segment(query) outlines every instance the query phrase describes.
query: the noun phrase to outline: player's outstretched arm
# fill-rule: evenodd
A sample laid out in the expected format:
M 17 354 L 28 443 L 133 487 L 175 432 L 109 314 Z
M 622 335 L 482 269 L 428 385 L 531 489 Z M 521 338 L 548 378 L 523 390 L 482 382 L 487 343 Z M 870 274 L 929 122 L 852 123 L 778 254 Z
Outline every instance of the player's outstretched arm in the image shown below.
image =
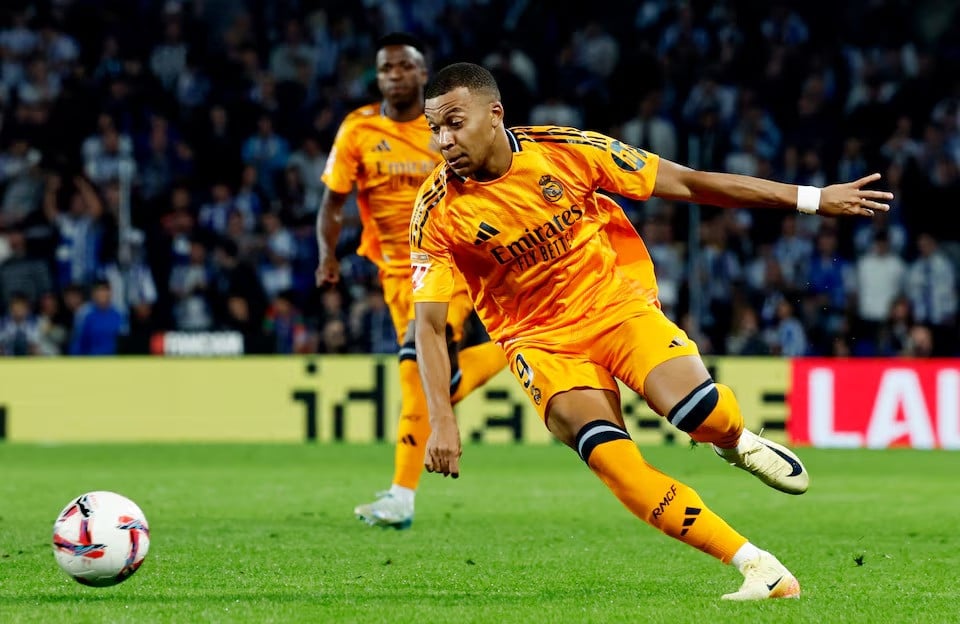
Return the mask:
M 336 248 L 342 227 L 342 211 L 347 198 L 346 194 L 336 193 L 327 188 L 324 193 L 316 221 L 316 232 L 319 256 L 318 266 L 315 273 L 315 280 L 318 287 L 328 283 L 335 283 L 339 281 L 340 275 L 339 261 L 336 257 Z
M 869 184 L 880 179 L 880 173 L 875 173 L 851 182 L 830 185 L 821 189 L 782 183 L 760 178 L 743 175 L 698 171 L 664 159 L 660 163 L 652 195 L 666 199 L 724 207 L 764 207 L 797 209 L 803 212 L 820 214 L 829 216 L 850 215 L 873 216 L 876 211 L 888 211 L 890 206 L 886 202 L 893 198 L 892 193 L 864 188 Z
M 435 472 L 455 478 L 459 477 L 459 460 L 462 451 L 459 431 L 450 400 L 449 380 L 451 372 L 446 339 L 446 325 L 448 302 L 419 302 L 415 304 L 417 361 L 428 405 L 431 433 L 426 446 L 424 462 L 427 472 Z

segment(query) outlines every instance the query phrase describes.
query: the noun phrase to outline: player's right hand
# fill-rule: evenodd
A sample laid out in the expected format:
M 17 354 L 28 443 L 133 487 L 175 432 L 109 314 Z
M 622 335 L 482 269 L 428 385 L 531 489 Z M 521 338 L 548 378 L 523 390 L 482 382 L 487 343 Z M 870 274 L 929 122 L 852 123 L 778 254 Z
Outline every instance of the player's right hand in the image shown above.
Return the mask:
M 315 281 L 317 288 L 328 284 L 334 284 L 340 281 L 340 266 L 338 260 L 334 257 L 321 258 L 315 273 Z
M 459 474 L 459 462 L 462 452 L 459 430 L 454 418 L 450 422 L 433 428 L 426 444 L 424 464 L 427 471 L 441 474 L 458 478 Z

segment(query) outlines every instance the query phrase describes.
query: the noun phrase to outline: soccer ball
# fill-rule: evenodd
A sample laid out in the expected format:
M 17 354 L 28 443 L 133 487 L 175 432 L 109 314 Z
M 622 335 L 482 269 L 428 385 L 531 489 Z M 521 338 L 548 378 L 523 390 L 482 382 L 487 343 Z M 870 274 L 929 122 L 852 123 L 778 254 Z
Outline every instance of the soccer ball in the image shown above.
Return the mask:
M 133 501 L 119 494 L 108 491 L 95 491 L 84 494 L 70 502 L 60 513 L 53 527 L 52 545 L 56 562 L 67 575 L 84 585 L 99 587 L 115 585 L 127 579 L 140 567 L 149 549 L 149 528 L 145 515 Z

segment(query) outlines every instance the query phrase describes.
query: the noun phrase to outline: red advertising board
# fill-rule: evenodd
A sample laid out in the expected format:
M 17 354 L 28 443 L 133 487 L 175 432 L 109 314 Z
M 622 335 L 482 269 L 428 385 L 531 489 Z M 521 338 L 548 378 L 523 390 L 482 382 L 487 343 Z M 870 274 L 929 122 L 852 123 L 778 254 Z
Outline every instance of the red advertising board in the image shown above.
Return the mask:
M 884 448 L 902 446 L 926 449 L 960 449 L 960 359 L 833 359 L 797 358 L 792 361 L 792 381 L 788 401 L 787 434 L 792 444 L 822 447 L 855 448 Z

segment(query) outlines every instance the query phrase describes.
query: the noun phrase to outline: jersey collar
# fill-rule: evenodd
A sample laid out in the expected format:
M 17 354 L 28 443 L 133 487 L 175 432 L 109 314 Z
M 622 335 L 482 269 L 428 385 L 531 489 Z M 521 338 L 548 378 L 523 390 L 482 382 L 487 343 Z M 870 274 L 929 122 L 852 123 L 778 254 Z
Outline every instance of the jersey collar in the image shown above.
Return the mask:
M 510 142 L 511 148 L 514 153 L 522 151 L 520 143 L 511 129 L 506 129 L 507 134 Z
M 523 150 L 520 143 L 511 129 L 506 129 L 507 136 L 513 153 L 517 153 Z M 448 168 L 449 173 L 462 183 L 468 182 L 467 178 L 453 172 L 453 170 Z

